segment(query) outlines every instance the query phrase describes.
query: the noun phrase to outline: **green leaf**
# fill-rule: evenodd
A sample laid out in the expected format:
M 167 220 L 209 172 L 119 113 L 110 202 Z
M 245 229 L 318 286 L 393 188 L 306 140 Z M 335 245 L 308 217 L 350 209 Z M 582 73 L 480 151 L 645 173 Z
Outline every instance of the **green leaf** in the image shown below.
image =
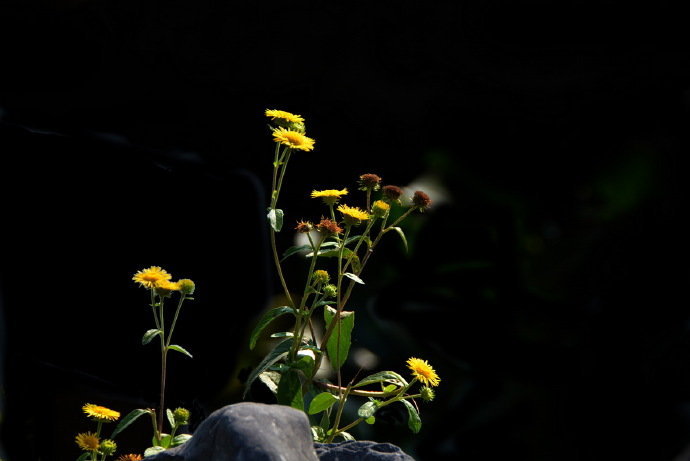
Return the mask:
M 79 457 L 76 461 L 86 461 L 91 456 L 92 452 L 85 452 L 80 456 Z
M 294 337 L 294 333 L 292 332 L 278 332 L 270 335 L 271 338 Z
M 159 453 L 166 450 L 165 449 L 165 448 L 161 446 L 154 446 L 147 448 L 144 452 L 144 457 L 149 457 Z
M 161 335 L 164 333 L 159 329 L 151 329 L 146 331 L 142 338 L 142 345 L 145 345 L 149 343 L 155 336 Z
M 162 447 L 166 448 L 170 448 L 170 445 L 172 441 L 171 435 L 162 433 L 161 436 L 162 436 L 160 442 Z
M 402 376 L 395 372 L 391 371 L 382 371 L 368 376 L 363 379 L 354 385 L 352 389 L 375 383 L 382 382 L 386 382 L 394 384 L 401 387 L 407 386 L 407 382 Z
M 168 349 L 177 351 L 183 354 L 189 356 L 187 357 L 193 358 L 193 356 L 186 350 L 180 346 L 178 345 L 172 345 L 168 346 Z
M 408 411 L 408 426 L 412 432 L 416 434 L 420 431 L 422 424 L 421 419 L 416 408 L 407 400 L 400 400 L 406 407 Z
M 322 300 L 315 304 L 314 307 L 320 307 L 325 305 L 334 304 L 335 304 L 335 301 L 333 300 Z
M 348 272 L 349 273 L 344 273 L 343 275 L 360 284 L 365 284 L 363 280 L 356 275 Z
M 282 375 L 280 381 L 276 395 L 278 404 L 290 406 L 301 411 L 304 411 L 304 404 L 302 392 L 302 386 L 298 371 L 294 370 L 291 370 Z
M 279 209 L 270 209 L 267 217 L 271 226 L 275 232 L 280 232 L 282 228 L 283 224 L 283 220 L 284 214 L 283 210 Z
M 136 419 L 145 414 L 150 414 L 149 410 L 143 409 L 135 409 L 128 414 L 123 418 L 120 421 L 112 433 L 109 439 L 113 439 L 121 432 L 136 420 Z
M 374 415 L 374 414 L 378 408 L 377 402 L 373 401 L 369 401 L 360 406 L 357 413 L 359 417 L 366 419 Z
M 341 437 L 346 441 L 354 441 L 355 439 L 352 435 L 347 432 L 341 432 L 337 434 L 336 437 L 340 436 Z
M 288 353 L 295 338 L 288 338 L 276 346 L 262 361 L 252 372 L 246 382 L 243 398 L 245 398 L 254 380 L 268 368 L 274 364 Z
M 405 249 L 406 252 L 410 251 L 409 250 L 407 240 L 405 235 L 403 231 L 400 227 L 392 227 L 392 229 L 396 231 L 401 238 L 403 242 Z
M 371 239 L 369 237 L 361 235 L 357 235 L 357 236 L 350 237 L 346 240 L 344 244 L 348 245 L 361 239 L 363 239 L 365 243 L 366 243 L 368 247 L 371 247 L 372 243 Z
M 324 440 L 326 435 L 324 430 L 322 427 L 318 426 L 311 426 L 312 436 L 314 441 L 316 442 L 320 442 Z
M 352 256 L 352 267 L 355 272 L 359 272 L 361 270 L 361 266 L 359 258 L 352 250 L 348 248 L 343 248 L 343 260 L 347 260 Z M 328 250 L 321 250 L 318 252 L 318 256 L 325 257 L 332 257 L 336 258 L 340 256 L 340 249 L 338 248 Z M 313 257 L 313 252 L 306 255 L 308 257 Z
M 181 445 L 185 443 L 193 437 L 192 434 L 188 434 L 184 433 L 178 435 L 174 437 L 171 443 L 171 447 L 173 447 Z
M 311 245 L 302 245 L 300 246 L 294 246 L 287 249 L 282 255 L 281 262 L 291 256 L 305 251 L 309 251 L 308 257 L 313 257 L 313 249 Z M 324 242 L 320 245 L 319 256 L 324 252 L 333 247 L 337 246 L 337 242 Z
M 334 369 L 339 369 L 346 361 L 349 351 L 351 343 L 351 333 L 354 327 L 354 322 L 355 318 L 354 312 L 350 312 L 342 311 L 336 325 L 335 325 L 327 343 L 327 350 L 329 359 Z M 336 309 L 327 306 L 324 310 L 324 316 L 327 326 L 330 327 L 331 322 L 335 320 Z
M 315 363 L 314 358 L 308 355 L 298 355 L 298 359 L 289 365 L 294 369 L 300 370 L 307 376 L 311 376 L 312 371 Z
M 392 384 L 385 386 L 382 383 L 382 391 L 385 393 L 391 393 L 398 389 L 399 387 L 393 384 Z
M 175 428 L 175 424 L 174 415 L 171 409 L 169 408 L 167 409 L 166 410 L 166 415 L 169 423 L 171 427 L 171 429 L 174 429 Z
M 330 408 L 333 404 L 339 400 L 336 396 L 328 392 L 323 392 L 314 397 L 309 406 L 308 414 L 313 415 Z
M 371 425 L 375 424 L 376 419 L 373 415 L 368 418 L 365 419 L 365 423 Z
M 259 380 L 265 384 L 274 395 L 277 393 L 278 384 L 280 381 L 281 374 L 277 372 L 273 371 L 265 371 L 258 375 Z
M 251 334 L 249 348 L 253 350 L 260 334 L 266 326 L 272 322 L 276 318 L 285 314 L 290 313 L 294 315 L 295 311 L 292 307 L 288 306 L 280 306 L 282 307 L 277 307 L 266 312 L 257 324 Z

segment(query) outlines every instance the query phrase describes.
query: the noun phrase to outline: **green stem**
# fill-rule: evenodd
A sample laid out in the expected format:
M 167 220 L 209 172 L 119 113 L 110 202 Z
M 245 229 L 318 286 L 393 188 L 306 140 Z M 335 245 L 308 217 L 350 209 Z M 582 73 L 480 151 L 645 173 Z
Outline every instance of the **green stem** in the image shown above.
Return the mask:
M 302 326 L 302 314 L 309 296 L 308 291 L 311 286 L 312 278 L 318 256 L 318 252 L 321 246 L 322 241 L 319 241 L 317 245 L 315 245 L 309 233 L 306 233 L 313 251 L 313 256 L 311 259 L 310 267 L 308 273 L 299 307 L 297 310 L 297 317 L 294 331 L 296 336 L 291 349 L 290 355 L 290 359 L 294 361 L 297 352 L 301 343 L 304 332 L 304 328 Z M 305 316 L 305 327 L 308 320 Z
M 278 142 L 276 146 L 272 185 L 271 204 L 270 209 L 275 210 L 281 189 L 286 169 L 290 156 L 290 149 L 286 147 L 279 159 L 279 151 L 280 145 Z M 282 287 L 290 305 L 294 308 L 294 302 L 291 296 L 280 264 L 280 260 L 277 249 L 275 231 L 272 226 L 270 229 L 270 239 L 274 262 Z M 283 168 L 279 168 L 282 162 Z M 280 175 L 277 174 L 280 169 Z
M 154 439 L 155 445 L 156 445 L 160 446 L 161 442 L 161 438 L 160 433 L 158 430 L 157 420 L 156 415 L 155 409 L 149 409 L 149 414 L 151 415 L 152 427 L 153 425 Z
M 179 313 L 180 313 L 182 305 L 186 298 L 186 294 L 181 294 L 171 326 L 166 343 L 166 348 L 170 346 L 172 335 L 175 328 Z
M 164 297 L 160 296 L 160 327 L 161 333 L 160 337 L 161 345 L 161 367 L 160 390 L 158 427 L 159 438 L 163 431 L 164 409 L 164 400 L 166 382 L 167 364 L 167 352 L 168 350 L 165 341 L 164 305 Z
M 326 443 L 331 443 L 338 432 L 337 428 L 339 426 L 346 399 L 349 394 L 351 389 L 352 383 L 350 383 L 340 397 L 338 405 L 338 408 L 335 419 L 332 429 L 331 428 L 332 433 L 327 440 Z

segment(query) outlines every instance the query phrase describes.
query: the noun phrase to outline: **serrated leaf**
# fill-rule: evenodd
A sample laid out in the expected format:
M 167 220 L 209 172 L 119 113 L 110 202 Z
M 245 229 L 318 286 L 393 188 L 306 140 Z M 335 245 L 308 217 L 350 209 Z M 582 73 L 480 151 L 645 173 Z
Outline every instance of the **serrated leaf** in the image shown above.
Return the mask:
M 343 275 L 360 284 L 365 284 L 363 280 L 355 274 L 347 272 L 348 273 L 344 273 Z
M 376 419 L 375 416 L 372 415 L 364 420 L 366 424 L 372 425 L 375 424 Z
M 111 434 L 110 439 L 113 439 L 121 432 L 141 416 L 145 414 L 150 414 L 149 410 L 143 409 L 135 409 L 128 414 L 123 418 L 120 421 L 116 427 Z
M 313 415 L 328 409 L 336 402 L 340 399 L 328 392 L 322 392 L 313 398 L 309 406 L 308 414 Z
M 417 410 L 409 401 L 405 400 L 400 400 L 406 407 L 408 411 L 408 426 L 413 433 L 417 433 L 420 431 L 422 424 L 421 419 Z
M 167 409 L 166 410 L 166 415 L 169 423 L 171 427 L 171 429 L 174 429 L 175 428 L 175 424 L 174 415 L 171 409 L 169 408 Z
M 340 316 L 327 342 L 327 350 L 329 359 L 333 368 L 337 370 L 345 363 L 348 355 L 351 343 L 351 333 L 354 327 L 354 323 L 355 317 L 354 312 L 350 312 L 342 311 Z M 337 310 L 328 306 L 324 310 L 324 318 L 328 328 L 334 320 Z
M 147 448 L 144 452 L 144 457 L 148 457 L 153 456 L 163 451 L 165 451 L 165 448 L 161 446 L 154 446 Z
M 178 345 L 172 345 L 168 346 L 168 349 L 177 351 L 183 354 L 189 356 L 187 357 L 193 358 L 193 356 L 186 350 L 180 346 Z
M 278 344 L 262 361 L 251 373 L 247 380 L 243 394 L 243 399 L 245 398 L 254 380 L 269 367 L 285 356 L 289 351 L 295 338 L 289 338 Z
M 408 384 L 406 380 L 402 376 L 395 372 L 391 371 L 382 371 L 368 376 L 364 378 L 354 385 L 352 389 L 375 383 L 382 382 L 389 382 L 398 386 L 402 387 Z
M 149 343 L 155 336 L 162 335 L 162 331 L 159 329 L 150 329 L 145 332 L 145 333 L 142 338 L 142 345 L 145 345 Z
M 173 447 L 181 445 L 185 443 L 193 437 L 192 434 L 188 434 L 184 433 L 178 435 L 174 437 L 171 443 L 171 447 Z
M 284 214 L 283 210 L 279 209 L 270 209 L 268 213 L 267 217 L 271 226 L 275 232 L 280 232 L 282 228 L 283 224 L 283 220 Z
M 357 413 L 359 417 L 366 419 L 374 415 L 378 407 L 377 403 L 373 401 L 369 401 L 360 406 Z
M 272 309 L 266 312 L 259 321 L 252 332 L 250 338 L 249 348 L 253 350 L 260 334 L 266 326 L 267 326 L 275 319 L 285 314 L 290 313 L 295 314 L 295 310 L 289 306 L 281 306 Z
M 294 370 L 290 370 L 282 375 L 281 377 L 276 396 L 278 404 L 290 406 L 301 411 L 304 411 L 304 404 L 302 392 L 302 384 L 298 372 Z
M 399 227 L 392 227 L 392 229 L 396 231 L 401 238 L 403 242 L 405 250 L 407 253 L 409 250 L 407 240 L 403 230 Z

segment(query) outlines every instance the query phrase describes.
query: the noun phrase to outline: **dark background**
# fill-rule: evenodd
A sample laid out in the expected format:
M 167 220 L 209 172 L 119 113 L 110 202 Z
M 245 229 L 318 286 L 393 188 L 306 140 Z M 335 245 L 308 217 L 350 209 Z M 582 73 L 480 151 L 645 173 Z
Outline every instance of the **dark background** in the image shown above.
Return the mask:
M 498 2 L 275 2 L 82 0 L 42 2 L 8 0 L 0 6 L 0 145 L 3 203 L 2 299 L 5 328 L 3 443 L 9 459 L 76 459 L 75 433 L 91 429 L 79 412 L 86 401 L 122 410 L 156 405 L 156 355 L 137 344 L 148 323 L 145 294 L 128 280 L 136 270 L 156 264 L 199 283 L 198 299 L 184 311 L 178 340 L 196 355 L 191 362 L 179 356 L 171 370 L 170 404 L 192 406 L 196 422 L 218 406 L 240 400 L 241 379 L 260 357 L 247 353 L 246 332 L 279 290 L 269 263 L 263 215 L 273 147 L 262 111 L 272 107 L 304 115 L 317 149 L 294 155 L 283 200 L 288 225 L 300 218 L 317 219 L 322 210 L 306 197 L 312 188 L 351 188 L 359 173 L 378 173 L 386 183 L 406 185 L 423 176 L 437 180 L 449 200 L 433 194 L 438 206 L 406 224 L 411 250 L 406 256 L 396 241 L 385 242 L 352 304 L 358 313 L 355 345 L 378 353 L 379 369 L 403 370 L 408 356 L 428 358 L 442 377 L 436 402 L 422 405 L 423 432 L 411 438 L 400 410 L 386 411 L 358 437 L 397 443 L 419 460 L 490 460 L 506 458 L 532 460 L 675 459 L 690 442 L 690 336 L 686 295 L 688 280 L 687 200 L 689 75 L 686 18 L 673 2 Z M 124 451 L 142 450 L 148 443 L 133 430 L 120 441 Z M 291 231 L 280 234 L 283 248 L 291 243 Z M 271 399 L 255 388 L 254 400 Z M 295 258 L 290 273 L 304 268 Z

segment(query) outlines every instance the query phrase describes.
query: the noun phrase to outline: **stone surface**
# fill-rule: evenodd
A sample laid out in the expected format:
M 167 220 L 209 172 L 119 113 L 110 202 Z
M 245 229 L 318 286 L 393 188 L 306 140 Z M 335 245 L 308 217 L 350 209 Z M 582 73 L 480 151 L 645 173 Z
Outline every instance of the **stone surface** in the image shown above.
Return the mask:
M 412 457 L 403 452 L 400 448 L 395 445 L 388 443 L 380 443 L 369 441 L 345 441 L 345 442 L 326 444 L 315 443 L 315 449 L 320 461 L 415 461 Z
M 187 443 L 146 459 L 158 461 L 318 461 L 312 440 L 308 418 L 304 413 L 286 406 L 261 404 L 248 402 L 229 405 L 214 412 L 194 430 L 194 437 Z

